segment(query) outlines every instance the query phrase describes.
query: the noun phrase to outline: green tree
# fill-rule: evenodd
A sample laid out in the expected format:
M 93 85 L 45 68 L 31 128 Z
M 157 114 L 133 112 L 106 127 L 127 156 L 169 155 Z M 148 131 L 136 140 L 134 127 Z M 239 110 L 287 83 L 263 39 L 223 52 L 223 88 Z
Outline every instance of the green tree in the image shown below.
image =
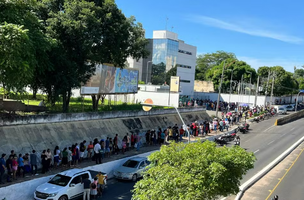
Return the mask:
M 166 76 L 166 65 L 164 63 L 160 63 L 158 64 L 154 64 L 152 65 L 151 82 L 154 85 L 160 85 L 164 84 Z
M 208 78 L 206 78 L 206 72 L 213 67 L 216 66 L 220 65 L 224 60 L 229 59 L 236 59 L 236 56 L 232 53 L 227 52 L 223 51 L 216 51 L 215 53 L 211 53 L 203 54 L 198 56 L 197 61 L 195 77 L 198 80 L 208 80 Z
M 296 77 L 304 77 L 304 69 L 296 69 L 294 74 L 295 74 Z
M 49 46 L 50 40 L 43 32 L 43 28 L 37 16 L 35 15 L 36 1 L 13 0 L 9 1 L 0 0 L 0 11 L 1 40 L 0 44 L 1 48 L 0 59 L 2 81 L 8 90 L 22 91 L 24 87 L 29 85 L 32 83 L 35 72 L 40 72 L 49 67 L 47 52 Z
M 55 41 L 52 45 L 49 57 L 51 58 L 53 69 L 48 70 L 40 77 L 41 89 L 47 92 L 50 101 L 53 105 L 60 95 L 63 101 L 63 111 L 67 113 L 71 94 L 72 88 L 79 88 L 81 84 L 87 82 L 95 71 L 95 67 L 97 63 L 111 63 L 118 67 L 123 67 L 128 55 L 135 58 L 146 57 L 148 53 L 145 48 L 147 41 L 144 37 L 144 31 L 140 23 L 135 23 L 135 17 L 126 18 L 122 12 L 117 7 L 114 0 L 103 0 L 97 1 L 59 0 L 55 1 L 49 0 L 44 0 L 39 5 L 38 14 L 46 28 L 46 33 Z M 92 95 L 93 106 L 93 110 L 96 110 L 99 99 L 101 95 L 96 96 Z
M 230 87 L 231 73 L 233 72 L 232 76 L 232 80 L 238 81 L 240 83 L 243 75 L 243 83 L 249 83 L 250 81 L 250 72 L 252 73 L 251 82 L 253 84 L 255 84 L 257 79 L 257 75 L 255 69 L 251 68 L 252 67 L 245 62 L 234 59 L 227 59 L 225 62 L 225 67 L 222 86 L 222 91 L 229 91 Z M 207 71 L 206 76 L 207 79 L 212 81 L 213 82 L 215 91 L 218 91 L 220 83 L 223 66 L 223 62 L 222 64 L 213 67 Z
M 174 143 L 168 146 L 162 146 L 159 152 L 152 153 L 148 158 L 154 165 L 146 171 L 143 179 L 137 182 L 134 187 L 133 200 L 155 200 L 168 199 L 195 200 L 203 199 L 208 200 L 215 199 L 221 196 L 227 196 L 231 194 L 235 194 L 239 191 L 240 181 L 245 173 L 254 167 L 255 157 L 252 152 L 247 152 L 243 149 L 237 146 L 231 148 L 225 147 L 217 149 L 216 144 L 207 140 L 203 143 L 199 142 L 188 144 L 180 143 L 178 144 Z
M 172 67 L 167 73 L 166 71 L 166 79 L 165 79 L 167 84 L 170 85 L 171 80 L 171 76 L 176 76 L 177 72 L 177 66 L 174 66 L 176 67 Z
M 285 71 L 283 67 L 279 66 L 269 67 L 265 66 L 258 68 L 258 74 L 265 80 L 269 79 L 268 78 L 268 74 L 270 74 L 269 82 L 267 92 L 268 90 L 268 94 L 270 94 L 273 78 L 274 76 L 274 85 L 273 94 L 276 96 L 291 94 L 297 91 L 299 86 L 299 84 L 296 80 L 292 73 Z M 263 85 L 264 91 L 265 93 L 267 85 L 267 80 L 260 84 Z

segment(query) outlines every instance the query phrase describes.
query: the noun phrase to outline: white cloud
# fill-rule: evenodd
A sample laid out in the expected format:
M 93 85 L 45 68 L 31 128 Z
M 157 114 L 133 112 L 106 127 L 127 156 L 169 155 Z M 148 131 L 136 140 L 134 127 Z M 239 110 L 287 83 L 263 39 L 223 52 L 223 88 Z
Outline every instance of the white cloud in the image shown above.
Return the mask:
M 303 42 L 303 39 L 295 36 L 287 35 L 272 31 L 270 31 L 260 28 L 249 25 L 251 23 L 246 23 L 248 24 L 247 26 L 236 23 L 229 23 L 218 19 L 205 16 L 195 15 L 193 16 L 187 17 L 187 20 L 209 26 L 219 28 L 242 33 L 254 36 L 269 38 L 285 42 L 299 44 Z M 243 22 L 242 24 L 247 24 Z
M 279 59 L 275 58 L 271 59 L 261 59 L 249 57 L 243 56 L 237 56 L 238 59 L 244 61 L 252 67 L 256 69 L 263 66 L 282 66 L 286 71 L 293 72 L 294 70 L 294 66 L 297 66 L 295 67 L 300 68 L 304 63 L 300 61 L 289 60 L 285 59 Z

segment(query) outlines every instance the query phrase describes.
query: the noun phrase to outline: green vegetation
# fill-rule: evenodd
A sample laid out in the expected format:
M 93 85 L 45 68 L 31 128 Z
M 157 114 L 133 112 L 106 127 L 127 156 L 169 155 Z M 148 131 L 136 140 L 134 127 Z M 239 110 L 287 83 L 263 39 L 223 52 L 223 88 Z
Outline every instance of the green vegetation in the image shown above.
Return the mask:
M 215 143 L 208 141 L 188 144 L 180 143 L 173 143 L 167 146 L 165 145 L 161 147 L 160 151 L 151 154 L 148 159 L 153 163 L 145 173 L 144 178 L 135 184 L 133 198 L 135 200 L 160 200 L 164 199 L 185 200 L 210 200 L 217 199 L 221 196 L 227 196 L 231 194 L 235 194 L 239 191 L 240 181 L 245 173 L 254 167 L 254 163 L 256 159 L 253 152 L 249 152 L 238 146 L 217 148 Z
M 136 22 L 133 16 L 127 18 L 117 6 L 114 0 L 101 0 L 99 1 L 87 0 L 80 1 L 76 0 L 13 0 L 8 1 L 0 0 L 0 81 L 8 92 L 22 93 L 27 85 L 34 91 L 34 97 L 39 89 L 48 95 L 47 101 L 54 110 L 60 104 L 63 112 L 68 112 L 71 99 L 71 93 L 72 89 L 79 88 L 82 83 L 86 83 L 94 73 L 96 64 L 103 63 L 110 63 L 117 67 L 124 67 L 127 57 L 131 56 L 136 59 L 148 57 L 149 53 L 145 48 L 148 43 L 148 39 L 145 39 L 142 24 Z M 97 110 L 97 103 L 102 96 L 92 97 L 92 109 Z
M 286 95 L 298 93 L 299 89 L 304 89 L 304 70 L 295 68 L 295 72 L 293 73 L 285 71 L 283 67 L 279 66 L 263 66 L 259 67 L 257 71 L 245 62 L 237 59 L 233 53 L 221 51 L 218 51 L 214 53 L 209 53 L 198 56 L 196 70 L 196 79 L 199 80 L 212 81 L 214 85 L 215 91 L 218 91 L 219 86 L 223 67 L 225 60 L 225 68 L 224 72 L 222 88 L 222 92 L 229 92 L 230 88 L 230 83 L 231 75 L 232 73 L 232 79 L 234 82 L 232 85 L 233 92 L 237 93 L 241 81 L 246 84 L 250 83 L 250 72 L 252 73 L 251 80 L 252 84 L 256 85 L 258 76 L 259 76 L 259 86 L 264 88 L 260 93 L 265 94 L 267 88 L 268 94 L 270 93 L 273 80 L 274 76 L 274 86 L 273 94 L 276 96 Z M 269 75 L 269 80 L 268 89 L 267 87 L 268 77 Z M 250 92 L 254 95 L 255 90 Z

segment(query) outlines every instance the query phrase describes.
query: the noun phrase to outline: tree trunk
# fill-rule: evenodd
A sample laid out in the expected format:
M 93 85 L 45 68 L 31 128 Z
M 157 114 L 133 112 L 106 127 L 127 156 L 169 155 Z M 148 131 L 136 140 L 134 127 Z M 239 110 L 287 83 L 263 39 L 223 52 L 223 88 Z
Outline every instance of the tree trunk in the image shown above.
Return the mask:
M 93 111 L 98 111 L 98 103 L 101 96 L 100 94 L 96 95 L 91 95 L 92 99 L 92 107 Z
M 69 111 L 69 106 L 71 94 L 71 89 L 68 89 L 70 90 L 64 92 L 63 95 L 63 101 L 62 110 L 65 114 L 66 113 Z
M 104 104 L 104 102 L 106 95 L 101 95 L 101 99 L 99 100 L 101 100 L 101 104 Z
M 36 86 L 32 88 L 33 90 L 33 95 L 32 97 L 35 101 L 37 98 L 38 86 L 37 88 Z

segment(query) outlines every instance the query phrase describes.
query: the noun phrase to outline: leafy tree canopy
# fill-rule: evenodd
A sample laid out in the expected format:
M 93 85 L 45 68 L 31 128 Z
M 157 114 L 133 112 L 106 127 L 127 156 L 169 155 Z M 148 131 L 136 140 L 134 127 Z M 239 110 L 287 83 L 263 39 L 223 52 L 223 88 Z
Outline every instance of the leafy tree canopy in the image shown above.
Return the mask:
M 232 74 L 232 80 L 238 81 L 238 83 L 240 83 L 243 75 L 243 82 L 245 83 L 249 83 L 250 81 L 250 72 L 252 73 L 251 80 L 252 84 L 256 83 L 257 77 L 256 71 L 249 65 L 246 62 L 235 59 L 230 58 L 230 59 L 225 60 L 225 65 L 224 74 L 223 78 L 222 91 L 226 91 L 230 88 L 231 72 Z M 219 87 L 224 63 L 222 62 L 221 64 L 213 67 L 207 71 L 206 76 L 207 79 L 212 81 L 214 85 L 215 90 L 218 91 Z
M 220 196 L 227 196 L 230 194 L 235 194 L 239 191 L 240 181 L 243 175 L 250 169 L 254 167 L 255 157 L 252 152 L 247 152 L 243 149 L 237 146 L 231 148 L 225 147 L 221 148 L 217 148 L 215 143 L 209 141 L 199 142 L 188 144 L 180 143 L 178 144 L 174 143 L 168 146 L 162 146 L 160 151 L 152 154 L 148 158 L 151 162 L 156 164 L 149 168 L 145 174 L 143 179 L 135 183 L 133 200 L 159 200 L 163 199 L 182 200 L 198 200 L 203 199 L 208 200 L 215 199 Z
M 199 55 L 198 54 L 196 69 L 196 79 L 199 80 L 208 80 L 208 78 L 206 78 L 206 72 L 213 67 L 216 66 L 220 65 L 224 60 L 229 59 L 236 59 L 236 57 L 233 53 L 222 51 L 218 51 L 214 53 L 210 53 Z

